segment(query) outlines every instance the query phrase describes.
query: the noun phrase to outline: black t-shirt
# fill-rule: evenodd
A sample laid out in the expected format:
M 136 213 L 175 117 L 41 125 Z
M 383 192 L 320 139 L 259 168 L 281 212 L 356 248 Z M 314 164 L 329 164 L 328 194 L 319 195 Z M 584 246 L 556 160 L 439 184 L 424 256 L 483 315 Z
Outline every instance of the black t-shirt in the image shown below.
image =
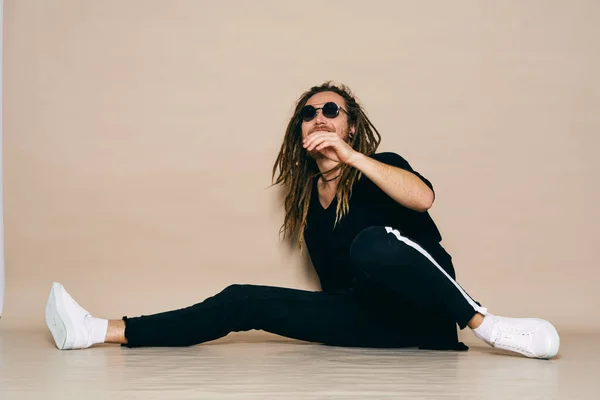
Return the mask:
M 405 236 L 416 242 L 429 252 L 436 261 L 453 276 L 454 272 L 451 263 L 451 257 L 440 244 L 442 238 L 439 231 L 428 212 L 419 212 L 403 206 L 391 198 L 363 174 L 355 183 L 349 203 L 349 211 L 333 230 L 337 204 L 337 196 L 325 210 L 319 200 L 317 185 L 318 177 L 314 179 L 305 232 L 306 247 L 319 278 L 323 291 L 333 291 L 350 287 L 354 278 L 349 261 L 350 245 L 357 234 L 371 226 L 390 226 L 398 230 Z M 405 159 L 396 153 L 387 152 L 373 154 L 369 157 L 381 162 L 412 172 L 433 190 L 432 184 L 424 177 L 413 169 Z

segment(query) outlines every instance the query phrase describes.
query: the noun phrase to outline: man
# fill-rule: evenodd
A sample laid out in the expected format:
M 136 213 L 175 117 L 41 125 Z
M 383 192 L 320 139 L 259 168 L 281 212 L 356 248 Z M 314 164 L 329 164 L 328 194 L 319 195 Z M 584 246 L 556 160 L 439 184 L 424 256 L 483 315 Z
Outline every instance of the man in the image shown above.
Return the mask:
M 414 346 L 427 349 L 466 350 L 466 346 L 458 341 L 457 329 L 471 328 L 476 336 L 492 346 L 534 358 L 552 358 L 558 353 L 559 335 L 551 322 L 533 318 L 509 318 L 492 315 L 456 283 L 451 257 L 440 244 L 442 237 L 427 211 L 432 206 L 435 196 L 432 184 L 396 153 L 375 153 L 381 137 L 347 87 L 326 83 L 309 90 L 298 99 L 294 114 L 289 122 L 281 149 L 273 169 L 273 179 L 278 168 L 280 173 L 274 184 L 282 184 L 286 189 L 284 222 L 281 230 L 286 238 L 294 239 L 302 250 L 304 242 L 320 280 L 322 290 L 317 292 L 253 285 L 231 285 L 216 295 L 190 307 L 151 315 L 110 321 L 94 317 L 74 301 L 61 284 L 54 283 L 50 292 L 46 312 L 47 324 L 59 349 L 87 348 L 97 343 L 117 343 L 129 347 L 152 346 L 189 346 L 220 338 L 231 332 L 257 329 L 292 338 L 329 345 L 392 348 Z

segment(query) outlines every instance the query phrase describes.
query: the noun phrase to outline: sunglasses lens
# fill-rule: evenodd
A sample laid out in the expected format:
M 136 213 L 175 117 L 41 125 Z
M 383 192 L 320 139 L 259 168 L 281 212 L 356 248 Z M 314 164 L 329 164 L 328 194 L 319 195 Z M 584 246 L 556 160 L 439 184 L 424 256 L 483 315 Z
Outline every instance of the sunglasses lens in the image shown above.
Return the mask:
M 308 105 L 310 106 L 304 106 L 301 112 L 301 116 L 303 120 L 308 121 L 312 120 L 316 115 L 316 111 L 315 107 Z
M 339 113 L 339 108 L 337 104 L 333 102 L 327 102 L 323 107 L 322 111 L 324 116 L 328 118 L 336 118 Z

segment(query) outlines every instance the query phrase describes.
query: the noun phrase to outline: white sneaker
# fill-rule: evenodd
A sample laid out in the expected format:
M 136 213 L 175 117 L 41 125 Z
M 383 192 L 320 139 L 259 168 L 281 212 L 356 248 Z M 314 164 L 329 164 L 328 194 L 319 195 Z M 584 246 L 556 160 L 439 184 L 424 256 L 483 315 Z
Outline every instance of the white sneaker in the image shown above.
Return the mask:
M 491 317 L 493 323 L 490 338 L 490 345 L 496 348 L 516 352 L 532 358 L 537 358 L 548 359 L 553 357 L 558 353 L 560 342 L 558 333 L 554 326 L 549 322 L 545 320 L 536 318 L 516 318 L 502 317 L 489 314 L 486 318 Z
M 50 292 L 46 308 L 46 323 L 55 341 L 57 348 L 62 350 L 73 349 L 82 349 L 93 346 L 90 321 L 92 317 L 90 313 L 81 307 L 67 292 L 61 284 L 54 282 Z

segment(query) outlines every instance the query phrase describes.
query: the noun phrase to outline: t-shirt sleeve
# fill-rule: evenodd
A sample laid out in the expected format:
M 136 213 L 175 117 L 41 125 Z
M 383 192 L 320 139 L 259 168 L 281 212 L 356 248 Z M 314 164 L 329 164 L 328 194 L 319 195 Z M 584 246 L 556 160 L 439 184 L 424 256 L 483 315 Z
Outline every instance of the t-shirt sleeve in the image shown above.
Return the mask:
M 385 164 L 394 166 L 403 169 L 412 173 L 421 179 L 434 193 L 435 198 L 435 192 L 432 183 L 426 178 L 418 172 L 414 170 L 408 162 L 403 157 L 396 153 L 390 152 L 385 152 L 381 153 L 373 154 L 370 157 Z

